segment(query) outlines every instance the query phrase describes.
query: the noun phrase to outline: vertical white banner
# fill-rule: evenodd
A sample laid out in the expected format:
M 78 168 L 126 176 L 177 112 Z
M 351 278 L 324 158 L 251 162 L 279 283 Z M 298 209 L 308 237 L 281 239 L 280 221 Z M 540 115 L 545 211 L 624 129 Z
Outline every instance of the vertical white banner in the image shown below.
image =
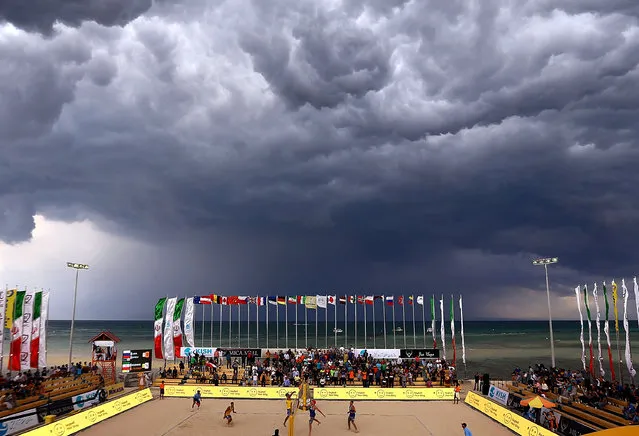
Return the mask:
M 191 296 L 191 298 L 187 298 L 186 302 L 184 322 L 184 329 L 187 343 L 191 347 L 195 347 L 194 332 L 194 328 L 193 324 L 194 318 L 194 300 Z M 212 318 L 211 321 L 212 324 Z
M 634 379 L 636 375 L 636 371 L 633 366 L 631 351 L 630 339 L 629 324 L 628 318 L 627 311 L 629 292 L 625 284 L 625 280 L 622 280 L 623 304 L 624 309 L 623 318 L 623 325 L 625 333 L 625 352 L 624 352 L 626 364 L 629 373 L 632 379 Z
M 22 329 L 21 350 L 20 361 L 21 371 L 26 371 L 30 369 L 30 349 L 32 325 L 33 307 L 33 303 L 35 292 L 33 291 L 26 291 L 25 296 L 23 310 L 23 324 Z
M 446 354 L 445 333 L 444 307 L 443 303 L 444 305 L 443 294 L 442 297 L 439 301 L 440 304 L 441 322 L 440 328 L 441 330 L 442 356 L 445 361 L 446 359 Z
M 0 291 L 0 351 L 0 362 L 4 357 L 3 349 L 4 351 L 4 332 L 6 305 L 6 301 L 7 291 L 8 290 L 4 289 Z
M 459 300 L 460 316 L 461 328 L 460 335 L 461 333 L 462 353 L 462 361 L 465 366 L 466 362 L 466 352 L 465 345 L 464 328 L 463 307 L 462 297 L 460 294 Z
M 173 320 L 177 297 L 167 299 L 167 308 L 165 316 L 164 344 L 165 360 L 174 360 L 175 358 L 174 348 L 173 341 Z
M 47 365 L 47 328 L 49 301 L 49 291 L 43 291 L 42 296 L 41 310 L 40 321 L 40 338 L 39 343 L 38 368 L 45 368 Z
M 580 288 L 578 285 L 575 289 L 575 291 L 578 309 L 580 322 L 580 339 L 582 350 L 581 357 L 582 365 L 585 372 L 586 370 L 585 352 L 584 333 L 583 316 L 581 306 Z
M 597 338 L 598 357 L 599 365 L 599 370 L 601 377 L 605 376 L 605 371 L 603 367 L 603 359 L 601 345 L 601 330 L 600 325 L 601 323 L 600 308 L 598 300 L 598 296 L 597 283 L 594 283 L 593 294 L 596 311 L 596 316 Z

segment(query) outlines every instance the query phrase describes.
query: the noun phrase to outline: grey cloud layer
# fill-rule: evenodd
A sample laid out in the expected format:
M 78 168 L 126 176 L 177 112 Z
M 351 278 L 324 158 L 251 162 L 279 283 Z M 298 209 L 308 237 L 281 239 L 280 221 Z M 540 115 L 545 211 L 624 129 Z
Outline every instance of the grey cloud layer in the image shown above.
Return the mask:
M 156 241 L 187 230 L 227 229 L 240 235 L 250 228 L 257 245 L 268 235 L 278 235 L 278 257 L 300 263 L 298 274 L 271 276 L 272 283 L 303 283 L 320 263 L 342 283 L 360 283 L 362 275 L 392 266 L 407 284 L 442 270 L 436 259 L 441 256 L 467 266 L 478 258 L 447 253 L 493 253 L 496 257 L 530 253 L 561 255 L 569 267 L 595 274 L 629 273 L 639 257 L 634 247 L 639 212 L 637 162 L 639 30 L 636 5 L 631 1 L 566 2 L 563 11 L 548 1 L 468 3 L 454 0 L 441 7 L 425 2 L 359 0 L 330 8 L 309 2 L 207 2 L 167 3 L 127 2 L 128 14 L 115 13 L 90 2 L 82 9 L 50 6 L 42 15 L 9 8 L 0 9 L 0 15 L 21 29 L 42 31 L 49 36 L 3 28 L 0 32 L 0 139 L 3 151 L 0 158 L 1 239 L 13 242 L 29 238 L 33 210 L 65 219 L 87 216 L 117 225 L 117 230 Z M 55 19 L 69 25 L 48 33 Z

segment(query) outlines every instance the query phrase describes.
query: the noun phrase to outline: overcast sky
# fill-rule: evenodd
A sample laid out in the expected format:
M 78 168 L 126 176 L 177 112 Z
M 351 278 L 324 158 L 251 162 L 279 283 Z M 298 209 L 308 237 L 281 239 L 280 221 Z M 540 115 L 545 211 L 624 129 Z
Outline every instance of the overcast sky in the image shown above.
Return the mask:
M 551 267 L 552 298 L 557 318 L 577 317 L 573 287 L 582 283 L 633 277 L 639 269 L 639 5 L 636 0 L 422 1 L 386 0 L 227 0 L 7 0 L 0 2 L 0 279 L 6 284 L 52 289 L 52 318 L 69 318 L 74 278 L 65 261 L 89 263 L 92 269 L 80 274 L 79 319 L 149 319 L 158 296 L 213 294 L 464 294 L 468 318 L 546 318 L 544 269 L 530 265 L 536 256 L 560 256 L 560 264 Z

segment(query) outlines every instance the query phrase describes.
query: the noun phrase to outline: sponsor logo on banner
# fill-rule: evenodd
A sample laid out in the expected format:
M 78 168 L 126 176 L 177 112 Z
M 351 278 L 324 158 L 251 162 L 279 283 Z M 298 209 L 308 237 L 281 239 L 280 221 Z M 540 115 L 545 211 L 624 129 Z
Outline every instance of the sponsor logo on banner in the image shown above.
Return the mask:
M 520 436 L 552 436 L 555 434 L 542 426 L 528 420 L 489 400 L 478 395 L 471 391 L 467 393 L 465 401 L 467 404 L 505 426 Z
M 454 388 L 382 388 L 378 389 L 368 388 L 354 388 L 314 388 L 314 394 L 315 398 L 327 400 L 392 400 L 414 401 L 435 400 L 452 401 L 454 396 Z
M 497 386 L 491 385 L 489 389 L 488 396 L 490 398 L 499 403 L 503 405 L 508 405 L 508 402 L 509 392 L 496 387 Z
M 186 356 L 193 355 L 196 353 L 200 355 L 204 355 L 206 357 L 213 357 L 215 352 L 216 348 L 189 347 L 181 347 L 180 351 L 182 356 Z
M 439 349 L 400 349 L 400 353 L 399 358 L 412 359 L 419 358 L 426 359 L 435 359 L 439 358 Z
M 146 389 L 118 399 L 76 414 L 70 417 L 64 418 L 54 423 L 43 426 L 23 434 L 26 436 L 69 436 L 116 415 L 152 399 L 152 395 L 150 389 Z
M 260 357 L 262 350 L 258 348 L 249 348 L 235 349 L 231 349 L 219 348 L 221 357 L 225 355 L 227 350 L 230 352 L 231 357 L 247 357 L 249 350 L 254 357 Z
M 396 359 L 400 358 L 400 349 L 357 349 L 356 352 L 357 354 L 362 355 L 366 353 L 371 357 L 375 359 Z
M 104 388 L 105 392 L 106 390 L 107 398 L 108 398 L 116 394 L 124 391 L 124 383 L 118 383 L 110 385 L 109 385 Z
M 70 413 L 74 411 L 73 398 L 69 397 L 60 400 L 54 401 L 48 404 L 37 407 L 37 412 L 41 421 L 44 421 L 44 417 L 47 415 L 63 416 Z
M 192 397 L 199 389 L 203 398 L 218 398 L 241 399 L 284 399 L 287 393 L 292 393 L 297 394 L 297 388 L 263 387 L 219 387 L 207 385 L 189 385 L 173 386 L 167 385 L 165 388 L 165 397 Z
M 32 409 L 25 411 L 16 413 L 4 418 L 0 422 L 0 436 L 7 436 L 22 432 L 28 429 L 36 426 L 40 424 L 39 418 L 36 409 Z
M 78 395 L 73 397 L 73 404 L 74 410 L 81 410 L 85 408 L 99 404 L 101 402 L 100 393 L 101 390 L 95 390 L 90 392 Z M 103 393 L 102 396 L 104 398 L 107 396 Z

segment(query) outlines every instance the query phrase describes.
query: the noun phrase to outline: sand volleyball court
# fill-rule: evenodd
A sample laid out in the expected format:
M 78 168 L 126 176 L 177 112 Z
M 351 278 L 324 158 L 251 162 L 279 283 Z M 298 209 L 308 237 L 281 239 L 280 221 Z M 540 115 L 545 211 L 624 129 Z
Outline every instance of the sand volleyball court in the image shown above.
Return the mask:
M 146 436 L 194 436 L 216 434 L 229 435 L 272 436 L 274 428 L 279 428 L 281 436 L 287 436 L 287 430 L 282 426 L 285 408 L 285 401 L 267 400 L 234 400 L 237 412 L 233 417 L 233 424 L 228 429 L 222 418 L 223 411 L 230 401 L 217 399 L 203 399 L 201 410 L 192 412 L 190 398 L 167 398 L 161 401 L 157 398 L 123 414 L 83 431 L 82 435 L 95 436 L 112 436 L 116 434 L 142 434 Z M 492 436 L 513 435 L 510 431 L 464 404 L 454 405 L 450 402 L 425 401 L 421 402 L 357 402 L 357 422 L 361 435 L 381 436 L 396 435 L 417 435 L 446 436 L 463 435 L 460 422 L 467 422 L 474 436 L 488 435 Z M 313 436 L 332 436 L 338 434 L 348 434 L 347 417 L 348 401 L 321 401 L 317 404 L 328 417 L 323 417 L 318 413 L 321 425 L 313 427 Z M 308 435 L 308 412 L 300 412 L 296 416 L 295 435 Z

